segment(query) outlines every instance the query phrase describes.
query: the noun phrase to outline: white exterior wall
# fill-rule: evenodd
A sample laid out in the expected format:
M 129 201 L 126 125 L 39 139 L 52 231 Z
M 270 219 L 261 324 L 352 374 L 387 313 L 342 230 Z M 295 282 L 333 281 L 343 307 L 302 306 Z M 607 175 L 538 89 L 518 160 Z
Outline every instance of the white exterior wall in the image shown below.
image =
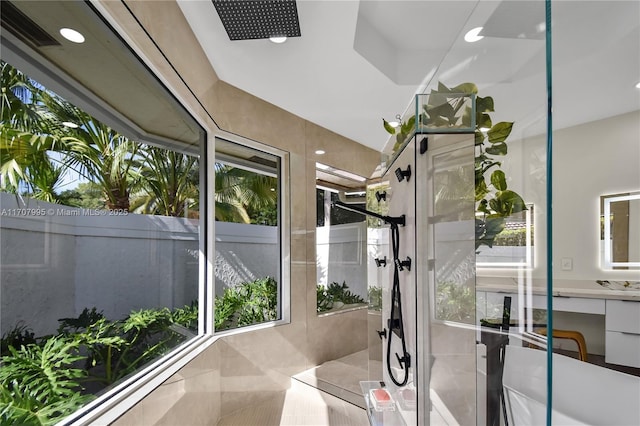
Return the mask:
M 350 292 L 358 295 L 367 300 L 368 295 L 367 260 L 367 232 L 366 221 L 353 223 L 320 227 L 316 228 L 316 245 L 317 283 L 327 286 L 335 281 L 339 284 L 346 283 Z
M 198 297 L 198 221 L 172 217 L 131 214 L 116 216 L 101 216 L 95 212 L 28 199 L 21 201 L 13 194 L 0 193 L 0 260 L 0 333 L 4 334 L 20 322 L 33 330 L 37 336 L 55 332 L 60 318 L 77 316 L 86 308 L 95 307 L 110 319 L 120 319 L 137 309 L 163 307 L 174 308 L 189 304 Z M 226 287 L 266 276 L 278 277 L 277 227 L 216 222 L 216 290 L 221 291 Z

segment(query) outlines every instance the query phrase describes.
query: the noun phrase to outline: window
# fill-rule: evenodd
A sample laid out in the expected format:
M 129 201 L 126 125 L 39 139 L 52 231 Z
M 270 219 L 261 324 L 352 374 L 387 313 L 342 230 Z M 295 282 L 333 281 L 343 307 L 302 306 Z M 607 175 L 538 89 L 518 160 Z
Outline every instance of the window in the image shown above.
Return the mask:
M 36 412 L 53 422 L 63 418 L 198 334 L 201 212 L 200 199 L 200 156 L 132 139 L 90 115 L 7 62 L 2 62 L 3 105 L 1 126 L 0 207 L 0 277 L 2 296 L 2 387 L 10 391 L 2 394 L 2 402 L 9 407 L 2 414 L 2 423 L 29 423 Z
M 286 319 L 288 315 L 285 294 L 288 268 L 283 251 L 283 244 L 288 238 L 284 197 L 286 177 L 286 157 L 283 152 L 249 141 L 238 143 L 219 137 L 216 141 L 215 179 L 215 231 L 216 235 L 214 325 L 216 332 Z
M 340 208 L 334 204 L 338 201 L 346 202 L 351 206 L 362 209 L 366 206 L 365 178 L 317 162 L 316 167 L 316 224 L 316 261 L 317 281 L 316 304 L 318 315 L 365 307 L 368 296 L 367 287 L 367 217 L 356 211 Z
M 106 409 L 157 378 L 159 370 L 169 371 L 185 359 L 191 347 L 209 332 L 204 306 L 207 296 L 205 226 L 207 216 L 204 130 L 86 2 L 2 2 L 2 107 L 0 123 L 0 312 L 2 364 L 0 371 L 0 424 L 49 423 L 72 420 L 95 408 Z M 55 23 L 71 20 L 89 43 L 69 43 L 60 37 Z

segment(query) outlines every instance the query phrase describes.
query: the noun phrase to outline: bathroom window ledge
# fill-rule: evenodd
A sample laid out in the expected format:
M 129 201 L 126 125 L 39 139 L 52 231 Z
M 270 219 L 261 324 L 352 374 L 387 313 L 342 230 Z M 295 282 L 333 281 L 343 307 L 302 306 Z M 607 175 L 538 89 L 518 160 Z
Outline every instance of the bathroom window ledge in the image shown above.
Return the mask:
M 112 423 L 170 378 L 188 363 L 197 357 L 218 340 L 219 336 L 205 335 L 200 335 L 128 379 L 116 387 L 85 406 L 60 422 L 58 425 L 107 425 Z
M 345 305 L 339 308 L 334 308 L 330 310 L 322 312 L 323 313 L 318 313 L 318 317 L 332 316 L 333 315 L 362 310 L 368 308 L 368 306 L 365 302 L 365 304 L 353 304 Z

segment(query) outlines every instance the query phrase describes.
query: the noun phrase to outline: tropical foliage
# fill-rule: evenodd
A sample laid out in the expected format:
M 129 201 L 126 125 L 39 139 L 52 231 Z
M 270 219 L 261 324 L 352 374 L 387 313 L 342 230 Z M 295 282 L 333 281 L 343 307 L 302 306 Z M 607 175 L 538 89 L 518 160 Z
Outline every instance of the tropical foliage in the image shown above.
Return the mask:
M 137 370 L 142 366 L 159 357 L 192 335 L 187 329 L 197 327 L 197 306 L 193 304 L 171 311 L 167 308 L 135 310 L 122 320 L 111 321 L 95 308 L 89 309 L 85 308 L 78 317 L 61 319 L 57 335 L 35 338 L 29 328 L 21 324 L 3 336 L 2 341 L 3 353 L 0 374 L 0 424 L 44 425 L 53 424 L 70 414 L 93 398 L 83 385 L 91 383 L 92 388 L 103 389 Z
M 485 245 L 492 247 L 496 236 L 504 230 L 507 217 L 527 209 L 521 196 L 508 188 L 506 176 L 497 157 L 508 155 L 506 140 L 511 133 L 514 122 L 499 122 L 494 124 L 489 113 L 494 111 L 494 101 L 492 97 L 479 97 L 476 84 L 470 83 L 463 83 L 451 89 L 439 82 L 438 87 L 430 92 L 420 114 L 411 117 L 399 125 L 399 131 L 383 119 L 383 126 L 390 133 L 396 135 L 396 142 L 393 150 L 397 151 L 418 128 L 424 127 L 446 129 L 472 128 L 472 106 L 467 103 L 470 94 L 475 97 L 475 190 L 476 216 L 475 220 L 476 248 Z
M 325 287 L 324 285 L 318 284 L 317 287 L 317 313 L 325 312 L 332 309 L 343 307 L 344 305 L 361 304 L 367 303 L 364 299 L 358 295 L 351 292 L 345 281 L 341 284 L 334 282 Z
M 215 218 L 220 221 L 242 223 L 254 223 L 274 226 L 277 225 L 277 178 L 220 163 L 215 163 L 215 170 Z
M 214 299 L 214 311 L 215 317 L 214 324 L 215 330 L 222 330 L 256 324 L 268 321 L 272 321 L 278 319 L 278 308 L 277 283 L 273 277 L 267 277 L 243 283 L 233 287 L 226 288 L 222 296 Z

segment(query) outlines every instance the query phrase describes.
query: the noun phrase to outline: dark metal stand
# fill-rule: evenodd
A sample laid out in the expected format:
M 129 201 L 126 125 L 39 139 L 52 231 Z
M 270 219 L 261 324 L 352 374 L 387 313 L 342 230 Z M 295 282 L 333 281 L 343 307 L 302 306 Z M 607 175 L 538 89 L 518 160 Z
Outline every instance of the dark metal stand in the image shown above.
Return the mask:
M 511 297 L 505 296 L 504 302 L 502 323 L 493 322 L 485 320 L 481 322 L 481 341 L 486 347 L 486 426 L 500 426 L 500 422 L 501 414 L 504 415 L 505 423 L 508 426 L 502 379 L 503 377 L 505 349 L 509 342 L 509 333 L 511 302 Z

